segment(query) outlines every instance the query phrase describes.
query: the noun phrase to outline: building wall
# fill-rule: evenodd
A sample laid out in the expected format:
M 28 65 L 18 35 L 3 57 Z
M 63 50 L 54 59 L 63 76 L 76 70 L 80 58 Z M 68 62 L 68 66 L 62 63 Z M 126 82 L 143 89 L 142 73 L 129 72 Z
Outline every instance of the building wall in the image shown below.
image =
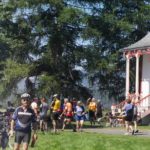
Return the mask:
M 144 97 L 148 95 L 149 93 L 150 95 L 150 55 L 143 55 L 143 59 L 142 70 L 142 79 L 141 83 L 142 81 L 141 86 L 141 93 L 142 97 Z M 145 107 L 146 107 L 150 106 L 150 98 L 147 98 L 147 99 L 143 101 L 141 105 Z

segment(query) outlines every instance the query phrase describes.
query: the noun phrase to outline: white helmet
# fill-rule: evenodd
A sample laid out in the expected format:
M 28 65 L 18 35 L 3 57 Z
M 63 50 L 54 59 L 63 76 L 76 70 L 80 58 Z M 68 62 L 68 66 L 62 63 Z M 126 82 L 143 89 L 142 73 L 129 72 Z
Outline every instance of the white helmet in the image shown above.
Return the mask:
M 58 95 L 59 94 L 54 94 L 53 97 L 57 97 Z
M 21 95 L 21 98 L 30 98 L 30 95 L 27 93 L 25 93 Z

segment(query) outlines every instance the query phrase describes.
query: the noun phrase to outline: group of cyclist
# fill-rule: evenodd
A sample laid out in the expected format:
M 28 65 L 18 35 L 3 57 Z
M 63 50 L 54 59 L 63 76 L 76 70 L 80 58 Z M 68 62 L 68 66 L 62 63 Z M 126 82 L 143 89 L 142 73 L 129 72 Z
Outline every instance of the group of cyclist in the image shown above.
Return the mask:
M 44 96 L 40 100 L 36 98 L 35 98 L 31 101 L 30 95 L 27 93 L 25 93 L 21 95 L 21 102 L 20 106 L 15 109 L 11 118 L 10 128 L 9 135 L 11 136 L 15 135 L 14 142 L 14 150 L 19 150 L 20 148 L 21 143 L 23 143 L 23 150 L 27 150 L 31 139 L 31 146 L 33 147 L 37 139 L 37 130 L 40 129 L 44 134 L 48 129 L 49 125 L 48 122 L 52 123 L 53 132 L 58 134 L 58 129 L 64 130 L 65 128 L 68 123 L 74 132 L 82 131 L 84 122 L 88 115 L 91 123 L 95 123 L 97 117 L 102 117 L 102 108 L 99 107 L 100 103 L 100 101 L 96 102 L 95 98 L 90 98 L 87 100 L 87 104 L 83 104 L 83 102 L 79 101 L 74 98 L 71 100 L 67 99 L 69 98 L 64 98 L 62 102 L 62 99 L 61 101 L 58 94 L 54 94 L 51 102 L 48 104 L 47 100 Z M 72 121 L 76 121 L 76 124 L 73 124 Z

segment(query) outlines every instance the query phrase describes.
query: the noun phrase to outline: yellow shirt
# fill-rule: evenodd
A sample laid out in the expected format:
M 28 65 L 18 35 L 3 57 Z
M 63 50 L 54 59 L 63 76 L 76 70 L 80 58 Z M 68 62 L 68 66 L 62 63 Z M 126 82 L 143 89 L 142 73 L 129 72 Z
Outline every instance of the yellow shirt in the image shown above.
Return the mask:
M 53 111 L 60 111 L 61 103 L 59 99 L 56 99 L 55 102 L 53 109 Z

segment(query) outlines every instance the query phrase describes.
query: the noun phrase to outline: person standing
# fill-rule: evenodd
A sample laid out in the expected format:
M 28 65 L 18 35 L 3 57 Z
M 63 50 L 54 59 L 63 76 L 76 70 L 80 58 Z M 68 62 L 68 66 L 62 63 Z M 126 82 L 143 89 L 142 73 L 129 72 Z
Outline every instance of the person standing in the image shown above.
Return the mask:
M 57 94 L 56 93 L 53 97 L 53 100 L 51 104 L 52 116 L 52 121 L 54 132 L 55 133 L 59 130 L 57 129 L 58 125 L 58 122 L 61 110 L 61 102 Z
M 43 131 L 47 131 L 48 127 L 47 126 L 47 121 L 48 117 L 47 119 L 47 114 L 49 107 L 47 103 L 46 102 L 46 98 L 44 97 L 42 98 L 41 99 L 40 112 L 40 130 Z
M 89 116 L 89 120 L 91 124 L 92 127 L 93 123 L 95 126 L 96 116 L 97 108 L 96 99 L 94 98 L 92 98 L 91 102 L 89 102 L 88 108 Z
M 15 129 L 15 139 L 14 150 L 20 150 L 20 146 L 23 141 L 23 150 L 28 150 L 28 146 L 31 138 L 31 126 L 32 124 L 34 134 L 36 134 L 37 125 L 36 121 L 36 117 L 34 112 L 32 108 L 30 108 L 30 95 L 27 93 L 25 93 L 21 95 L 21 105 L 15 109 L 15 111 L 12 117 L 10 133 L 10 136 L 13 136 Z
M 127 99 L 126 102 L 127 102 L 124 107 L 123 110 L 125 110 L 125 121 L 126 131 L 125 135 L 129 135 L 129 131 L 131 130 L 132 132 L 132 136 L 134 133 L 133 126 L 132 126 L 133 112 L 133 108 L 134 108 L 133 104 L 132 104 L 130 99 Z
M 71 102 L 67 99 L 69 98 L 65 98 L 64 101 L 64 106 L 63 113 L 60 115 L 63 116 L 64 115 L 63 125 L 62 130 L 63 131 L 67 123 L 71 125 L 71 123 L 73 115 L 73 111 Z
M 76 130 L 78 131 L 82 131 L 83 124 L 85 119 L 85 109 L 82 102 L 80 101 L 78 101 L 77 104 L 75 111 L 75 116 L 76 114 L 75 118 L 76 116 Z
M 116 115 L 116 111 L 117 109 L 115 104 L 112 104 L 111 107 L 111 113 L 114 118 Z

